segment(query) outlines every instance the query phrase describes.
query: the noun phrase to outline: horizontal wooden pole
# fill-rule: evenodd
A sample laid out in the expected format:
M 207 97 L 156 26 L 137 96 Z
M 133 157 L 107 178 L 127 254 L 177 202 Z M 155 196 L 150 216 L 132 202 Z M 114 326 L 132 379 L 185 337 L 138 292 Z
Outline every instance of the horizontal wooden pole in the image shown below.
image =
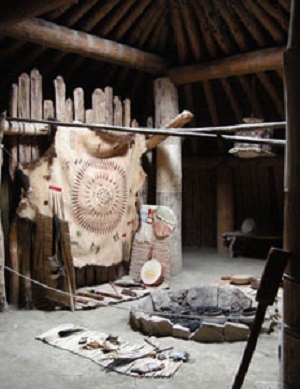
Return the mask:
M 114 64 L 121 65 L 158 75 L 163 75 L 167 68 L 167 62 L 162 58 L 156 55 L 139 50 L 132 47 L 82 32 L 63 27 L 37 18 L 33 18 L 6 28 L 0 28 L 0 33 L 13 38 L 37 44 L 66 52 L 74 53 L 79 55 Z
M 257 138 L 248 136 L 228 135 L 222 133 L 221 127 L 202 128 L 207 130 L 207 132 L 200 132 L 201 128 L 189 128 L 185 129 L 181 128 L 169 128 L 167 126 L 181 122 L 181 124 L 189 122 L 191 117 L 189 111 L 184 111 L 163 128 L 161 129 L 156 128 L 138 127 L 139 128 L 117 126 L 101 124 L 85 123 L 81 123 L 75 122 L 73 123 L 59 122 L 47 120 L 43 120 L 16 118 L 1 119 L 1 127 L 4 131 L 4 135 L 16 135 L 20 134 L 27 135 L 44 135 L 48 134 L 45 125 L 49 128 L 54 125 L 62 127 L 81 128 L 88 128 L 94 131 L 102 131 L 109 130 L 119 132 L 136 133 L 169 136 L 175 136 L 184 137 L 189 136 L 193 137 L 214 138 L 221 138 L 225 140 L 259 144 L 269 144 L 279 146 L 285 146 L 286 141 L 281 139 L 277 139 Z M 40 127 L 29 126 L 27 132 L 27 126 L 23 124 L 40 124 Z M 255 125 L 256 129 L 260 125 Z M 16 131 L 17 127 L 21 130 Z M 262 124 L 266 125 L 269 123 L 264 123 Z M 227 126 L 222 127 L 225 129 Z
M 1 0 L 0 5 L 0 21 L 1 27 L 5 26 L 9 26 L 12 24 L 18 23 L 25 19 L 34 17 L 53 10 L 62 6 L 70 4 L 70 5 L 74 4 L 78 2 L 78 0 L 28 0 L 24 1 L 18 0 Z
M 279 47 L 277 48 L 265 49 L 253 52 L 233 56 L 222 59 L 195 65 L 172 68 L 168 70 L 168 76 L 176 85 L 183 84 L 192 83 L 214 79 L 224 78 L 234 76 L 250 74 L 272 70 L 283 69 L 283 55 L 285 48 L 283 47 Z

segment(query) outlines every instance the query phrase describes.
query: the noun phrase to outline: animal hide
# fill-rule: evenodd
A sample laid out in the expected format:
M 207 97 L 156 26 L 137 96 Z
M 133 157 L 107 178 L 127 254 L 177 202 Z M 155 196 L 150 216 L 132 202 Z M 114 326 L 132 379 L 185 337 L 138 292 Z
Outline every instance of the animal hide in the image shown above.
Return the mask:
M 145 137 L 141 135 L 123 135 L 119 137 L 107 132 L 94 132 L 88 129 L 76 128 L 67 129 L 58 127 L 54 144 L 36 164 L 24 170 L 30 181 L 30 189 L 23 198 L 18 209 L 19 216 L 34 220 L 37 213 L 51 217 L 55 215 L 69 222 L 71 246 L 74 264 L 77 268 L 88 265 L 110 266 L 130 259 L 130 254 L 132 239 L 138 225 L 138 217 L 136 207 L 137 193 L 144 181 L 145 174 L 141 166 L 141 156 L 146 151 Z

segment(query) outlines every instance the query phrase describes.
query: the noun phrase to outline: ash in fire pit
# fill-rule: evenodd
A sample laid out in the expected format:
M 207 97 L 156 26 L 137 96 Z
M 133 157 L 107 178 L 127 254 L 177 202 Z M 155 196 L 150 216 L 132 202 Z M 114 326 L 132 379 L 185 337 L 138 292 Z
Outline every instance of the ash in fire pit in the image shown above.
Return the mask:
M 251 324 L 253 323 L 255 315 L 255 308 L 253 305 L 253 300 L 239 288 L 231 286 L 218 287 L 216 286 L 207 286 L 203 287 L 187 289 L 174 292 L 162 290 L 155 290 L 130 313 L 130 324 L 132 329 L 140 331 L 147 335 L 162 336 L 171 336 L 203 342 L 213 342 L 246 340 L 249 334 Z M 157 312 L 153 314 L 147 312 Z

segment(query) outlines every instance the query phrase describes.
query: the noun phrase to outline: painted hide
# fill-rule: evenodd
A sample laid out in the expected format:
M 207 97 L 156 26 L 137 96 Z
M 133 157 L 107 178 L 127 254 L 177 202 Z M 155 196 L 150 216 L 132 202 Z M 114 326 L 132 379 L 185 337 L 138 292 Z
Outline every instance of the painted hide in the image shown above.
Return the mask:
M 87 265 L 110 266 L 130 259 L 130 255 L 132 238 L 138 226 L 138 217 L 136 207 L 137 193 L 143 183 L 145 176 L 141 166 L 141 156 L 145 151 L 145 137 L 141 135 L 123 134 L 119 137 L 109 132 L 96 132 L 83 128 L 74 128 L 66 129 L 58 126 L 54 144 L 37 163 L 23 171 L 29 176 L 30 184 L 30 190 L 22 200 L 18 210 L 19 216 L 34 220 L 37 213 L 51 217 L 55 214 L 69 223 L 71 246 L 74 264 L 77 268 Z

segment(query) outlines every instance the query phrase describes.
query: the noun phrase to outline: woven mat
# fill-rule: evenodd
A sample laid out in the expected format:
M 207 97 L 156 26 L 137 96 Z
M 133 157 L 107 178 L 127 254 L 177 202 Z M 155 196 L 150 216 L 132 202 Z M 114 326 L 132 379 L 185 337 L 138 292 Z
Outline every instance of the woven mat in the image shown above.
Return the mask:
M 171 378 L 183 363 L 180 361 L 174 361 L 170 358 L 174 350 L 163 351 L 166 359 L 160 361 L 155 357 L 156 351 L 155 347 L 147 343 L 137 345 L 118 339 L 119 344 L 117 350 L 105 352 L 102 348 L 88 349 L 85 345 L 95 343 L 103 345 L 109 334 L 94 331 L 90 331 L 82 327 L 71 324 L 65 324 L 54 328 L 36 337 L 36 339 L 53 346 L 73 353 L 80 356 L 91 360 L 104 368 L 108 371 L 112 371 L 129 376 L 138 377 Z M 134 372 L 137 368 L 150 366 L 154 366 L 154 364 L 164 366 L 158 371 L 152 371 L 141 374 Z M 61 331 L 71 331 L 70 335 L 64 337 L 60 336 Z M 82 339 L 86 339 L 86 343 L 82 344 Z

